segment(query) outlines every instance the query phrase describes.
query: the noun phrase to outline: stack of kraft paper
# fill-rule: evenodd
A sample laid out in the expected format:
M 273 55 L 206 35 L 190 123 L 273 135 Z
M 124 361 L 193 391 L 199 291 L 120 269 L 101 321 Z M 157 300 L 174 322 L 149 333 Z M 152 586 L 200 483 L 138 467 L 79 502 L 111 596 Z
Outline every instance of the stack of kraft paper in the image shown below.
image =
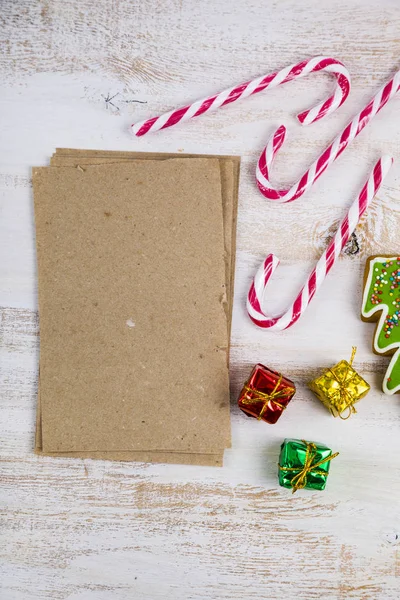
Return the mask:
M 233 291 L 239 157 L 198 156 L 58 149 L 53 156 L 49 167 L 33 168 L 33 179 L 39 288 L 40 362 L 36 441 L 36 452 L 41 455 L 206 465 L 222 465 L 224 449 L 230 446 L 230 427 L 228 357 Z

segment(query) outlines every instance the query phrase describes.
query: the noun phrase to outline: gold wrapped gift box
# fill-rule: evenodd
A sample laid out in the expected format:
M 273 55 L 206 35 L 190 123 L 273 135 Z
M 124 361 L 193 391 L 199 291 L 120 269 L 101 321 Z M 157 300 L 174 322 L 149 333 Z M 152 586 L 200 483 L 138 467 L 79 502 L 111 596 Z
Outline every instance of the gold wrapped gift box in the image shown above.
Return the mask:
M 367 394 L 370 389 L 370 385 L 356 372 L 352 366 L 355 353 L 354 348 L 351 361 L 341 360 L 338 364 L 331 368 L 326 370 L 323 374 L 309 383 L 309 387 L 330 411 L 334 417 L 338 416 L 344 419 L 348 418 L 351 414 L 356 412 L 354 404 L 360 400 Z

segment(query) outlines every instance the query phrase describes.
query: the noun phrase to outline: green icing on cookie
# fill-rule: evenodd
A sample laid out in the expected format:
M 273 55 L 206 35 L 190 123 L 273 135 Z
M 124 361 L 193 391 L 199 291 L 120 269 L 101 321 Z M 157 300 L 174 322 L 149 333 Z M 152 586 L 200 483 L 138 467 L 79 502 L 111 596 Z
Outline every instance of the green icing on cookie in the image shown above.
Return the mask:
M 394 393 L 400 386 L 400 257 L 377 257 L 369 261 L 367 279 L 363 298 L 362 315 L 367 318 L 372 318 L 376 313 L 376 320 L 379 320 L 374 341 L 374 348 L 376 352 L 385 353 L 392 350 L 398 352 L 393 356 L 384 379 L 383 390 L 387 393 Z

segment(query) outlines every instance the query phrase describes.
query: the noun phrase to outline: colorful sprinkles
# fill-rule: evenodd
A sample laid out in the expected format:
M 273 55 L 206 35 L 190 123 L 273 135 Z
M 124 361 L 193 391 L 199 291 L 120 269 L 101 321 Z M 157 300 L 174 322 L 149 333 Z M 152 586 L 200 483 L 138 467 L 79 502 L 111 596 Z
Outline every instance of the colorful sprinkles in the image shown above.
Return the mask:
M 399 325 L 400 321 L 400 256 L 399 258 L 382 263 L 380 268 L 375 266 L 375 280 L 373 286 L 373 290 L 370 297 L 370 302 L 374 305 L 385 303 L 382 297 L 383 293 L 388 293 L 390 299 L 387 305 L 389 310 L 384 326 L 385 338 L 390 338 L 393 329 Z

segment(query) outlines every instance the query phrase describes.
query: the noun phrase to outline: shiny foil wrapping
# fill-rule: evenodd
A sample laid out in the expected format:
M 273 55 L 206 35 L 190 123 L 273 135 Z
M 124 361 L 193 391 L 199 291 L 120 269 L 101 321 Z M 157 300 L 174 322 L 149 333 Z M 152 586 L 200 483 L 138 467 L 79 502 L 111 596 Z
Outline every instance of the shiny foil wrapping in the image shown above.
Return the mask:
M 294 383 L 279 373 L 272 370 L 261 364 L 257 364 L 253 369 L 249 378 L 241 391 L 238 403 L 239 408 L 248 415 L 259 419 L 271 424 L 276 423 L 289 403 L 296 391 Z
M 346 360 L 342 360 L 336 365 L 330 369 L 328 369 L 319 377 L 308 383 L 309 387 L 330 411 L 336 417 L 346 418 L 355 412 L 354 404 L 366 395 L 370 389 L 370 385 L 362 378 Z
M 332 450 L 324 445 L 295 439 L 285 439 L 281 446 L 281 450 L 279 460 L 279 484 L 286 488 L 290 488 L 294 491 L 300 488 L 304 488 L 318 490 L 325 490 L 330 467 L 330 459 L 319 465 L 317 464 L 330 457 L 334 458 L 337 455 L 332 455 Z M 312 460 L 308 470 L 304 474 L 304 469 L 308 457 L 310 457 L 310 450 L 312 450 Z

